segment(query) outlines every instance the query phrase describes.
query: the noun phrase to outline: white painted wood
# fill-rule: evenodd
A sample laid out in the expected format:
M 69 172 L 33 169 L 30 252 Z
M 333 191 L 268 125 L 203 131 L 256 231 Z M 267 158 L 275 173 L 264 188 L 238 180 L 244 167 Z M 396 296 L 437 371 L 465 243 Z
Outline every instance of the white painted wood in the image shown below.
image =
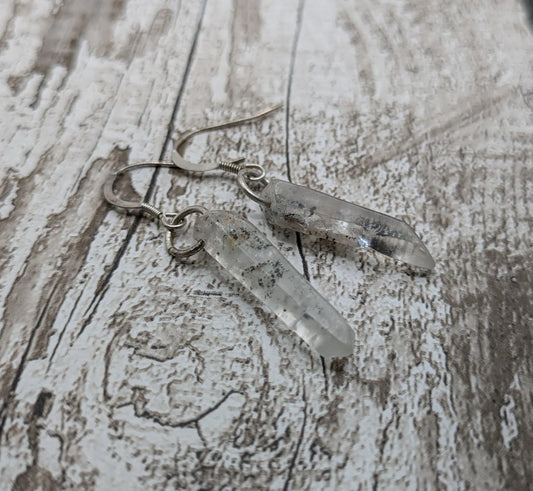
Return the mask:
M 3 158 L 0 167 L 0 398 L 0 488 L 162 489 L 167 488 L 309 489 L 527 488 L 533 477 L 531 393 L 532 362 L 532 109 L 531 36 L 521 4 L 515 1 L 325 2 L 316 0 L 256 2 L 87 1 L 12 1 L 0 5 L 0 135 Z M 197 126 L 246 114 L 283 100 L 285 109 L 261 122 L 196 138 L 185 153 L 192 160 L 247 157 L 249 162 L 263 164 L 270 173 L 406 219 L 424 239 L 438 262 L 434 273 L 425 277 L 380 257 L 268 228 L 257 205 L 245 199 L 231 176 L 192 176 L 164 170 L 157 176 L 151 199 L 169 211 L 192 203 L 244 212 L 349 320 L 357 337 L 353 358 L 326 364 L 268 314 L 205 255 L 180 265 L 165 253 L 162 230 L 152 221 L 117 212 L 104 203 L 101 190 L 108 173 L 130 162 L 169 156 L 170 136 Z M 144 195 L 154 173 L 139 170 L 128 184 Z

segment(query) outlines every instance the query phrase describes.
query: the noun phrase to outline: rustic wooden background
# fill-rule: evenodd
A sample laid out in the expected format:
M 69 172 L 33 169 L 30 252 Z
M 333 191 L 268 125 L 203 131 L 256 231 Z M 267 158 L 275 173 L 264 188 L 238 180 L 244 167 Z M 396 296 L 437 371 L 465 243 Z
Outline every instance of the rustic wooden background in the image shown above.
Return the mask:
M 333 1 L 3 0 L 0 4 L 0 137 L 1 141 L 0 188 L 0 489 L 46 489 L 230 489 L 527 489 L 533 481 L 533 204 L 533 38 L 525 5 L 516 0 Z M 247 155 L 249 163 L 263 163 L 270 173 L 406 219 L 422 236 L 438 263 L 434 273 L 426 276 L 372 254 L 333 247 L 327 243 L 281 231 L 271 232 L 255 203 L 246 200 L 231 177 L 193 177 L 170 171 L 136 173 L 129 184 L 142 195 L 153 182 L 152 200 L 170 210 L 192 204 L 242 211 L 268 235 L 309 279 L 351 322 L 357 339 L 353 358 L 327 364 L 287 331 L 206 256 L 180 265 L 165 253 L 161 228 L 149 219 L 118 213 L 103 201 L 101 187 L 108 174 L 126 163 L 169 156 L 174 135 L 192 127 L 249 113 L 283 100 L 284 110 L 259 123 L 196 138 L 185 154 L 194 161 Z

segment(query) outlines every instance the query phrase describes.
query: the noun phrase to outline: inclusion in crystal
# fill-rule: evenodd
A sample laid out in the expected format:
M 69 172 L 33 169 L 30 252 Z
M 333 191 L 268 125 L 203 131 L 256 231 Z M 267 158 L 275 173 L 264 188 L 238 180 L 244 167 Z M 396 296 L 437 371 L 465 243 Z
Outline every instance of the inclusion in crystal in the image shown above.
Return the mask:
M 354 342 L 354 333 L 346 321 L 281 254 L 275 246 L 254 226 L 234 213 L 222 211 L 209 211 L 197 218 L 194 229 L 195 238 L 203 241 L 205 250 L 215 259 L 238 281 L 257 297 L 272 312 L 286 325 L 296 333 L 321 355 L 327 358 L 352 355 Z
M 436 265 L 426 247 L 411 227 L 401 220 L 348 202 L 309 188 L 277 179 L 271 179 L 268 185 L 262 190 L 261 195 L 269 204 L 264 206 L 265 216 L 270 223 L 344 244 L 365 248 L 370 248 L 389 257 L 426 269 L 431 269 Z

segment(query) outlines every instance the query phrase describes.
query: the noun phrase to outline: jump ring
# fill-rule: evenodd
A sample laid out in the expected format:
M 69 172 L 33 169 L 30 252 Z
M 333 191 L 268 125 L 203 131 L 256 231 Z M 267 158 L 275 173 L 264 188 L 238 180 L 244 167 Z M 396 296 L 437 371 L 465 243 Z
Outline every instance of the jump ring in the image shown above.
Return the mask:
M 162 213 L 160 216 L 160 220 L 164 227 L 168 230 L 173 230 L 180 229 L 186 226 L 187 222 L 186 218 L 183 218 L 179 221 L 177 221 L 179 214 L 175 213 Z
M 168 229 L 165 238 L 165 242 L 167 250 L 171 255 L 179 259 L 185 259 L 201 251 L 204 246 L 204 241 L 199 240 L 191 246 L 178 248 L 173 245 L 173 233 L 171 229 Z M 187 216 L 196 213 L 201 215 L 207 212 L 206 208 L 199 206 L 192 206 L 185 209 L 171 218 L 171 224 L 177 223 L 178 224 L 184 222 Z

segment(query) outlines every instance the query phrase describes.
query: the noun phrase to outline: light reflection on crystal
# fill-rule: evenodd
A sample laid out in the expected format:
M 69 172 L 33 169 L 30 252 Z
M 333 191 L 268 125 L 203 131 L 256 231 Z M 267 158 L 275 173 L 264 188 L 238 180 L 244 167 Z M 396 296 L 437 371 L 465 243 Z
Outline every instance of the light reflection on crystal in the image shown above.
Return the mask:
M 360 237 L 356 240 L 358 241 L 358 245 L 362 248 L 365 248 L 370 247 L 371 242 L 366 238 L 364 237 Z

